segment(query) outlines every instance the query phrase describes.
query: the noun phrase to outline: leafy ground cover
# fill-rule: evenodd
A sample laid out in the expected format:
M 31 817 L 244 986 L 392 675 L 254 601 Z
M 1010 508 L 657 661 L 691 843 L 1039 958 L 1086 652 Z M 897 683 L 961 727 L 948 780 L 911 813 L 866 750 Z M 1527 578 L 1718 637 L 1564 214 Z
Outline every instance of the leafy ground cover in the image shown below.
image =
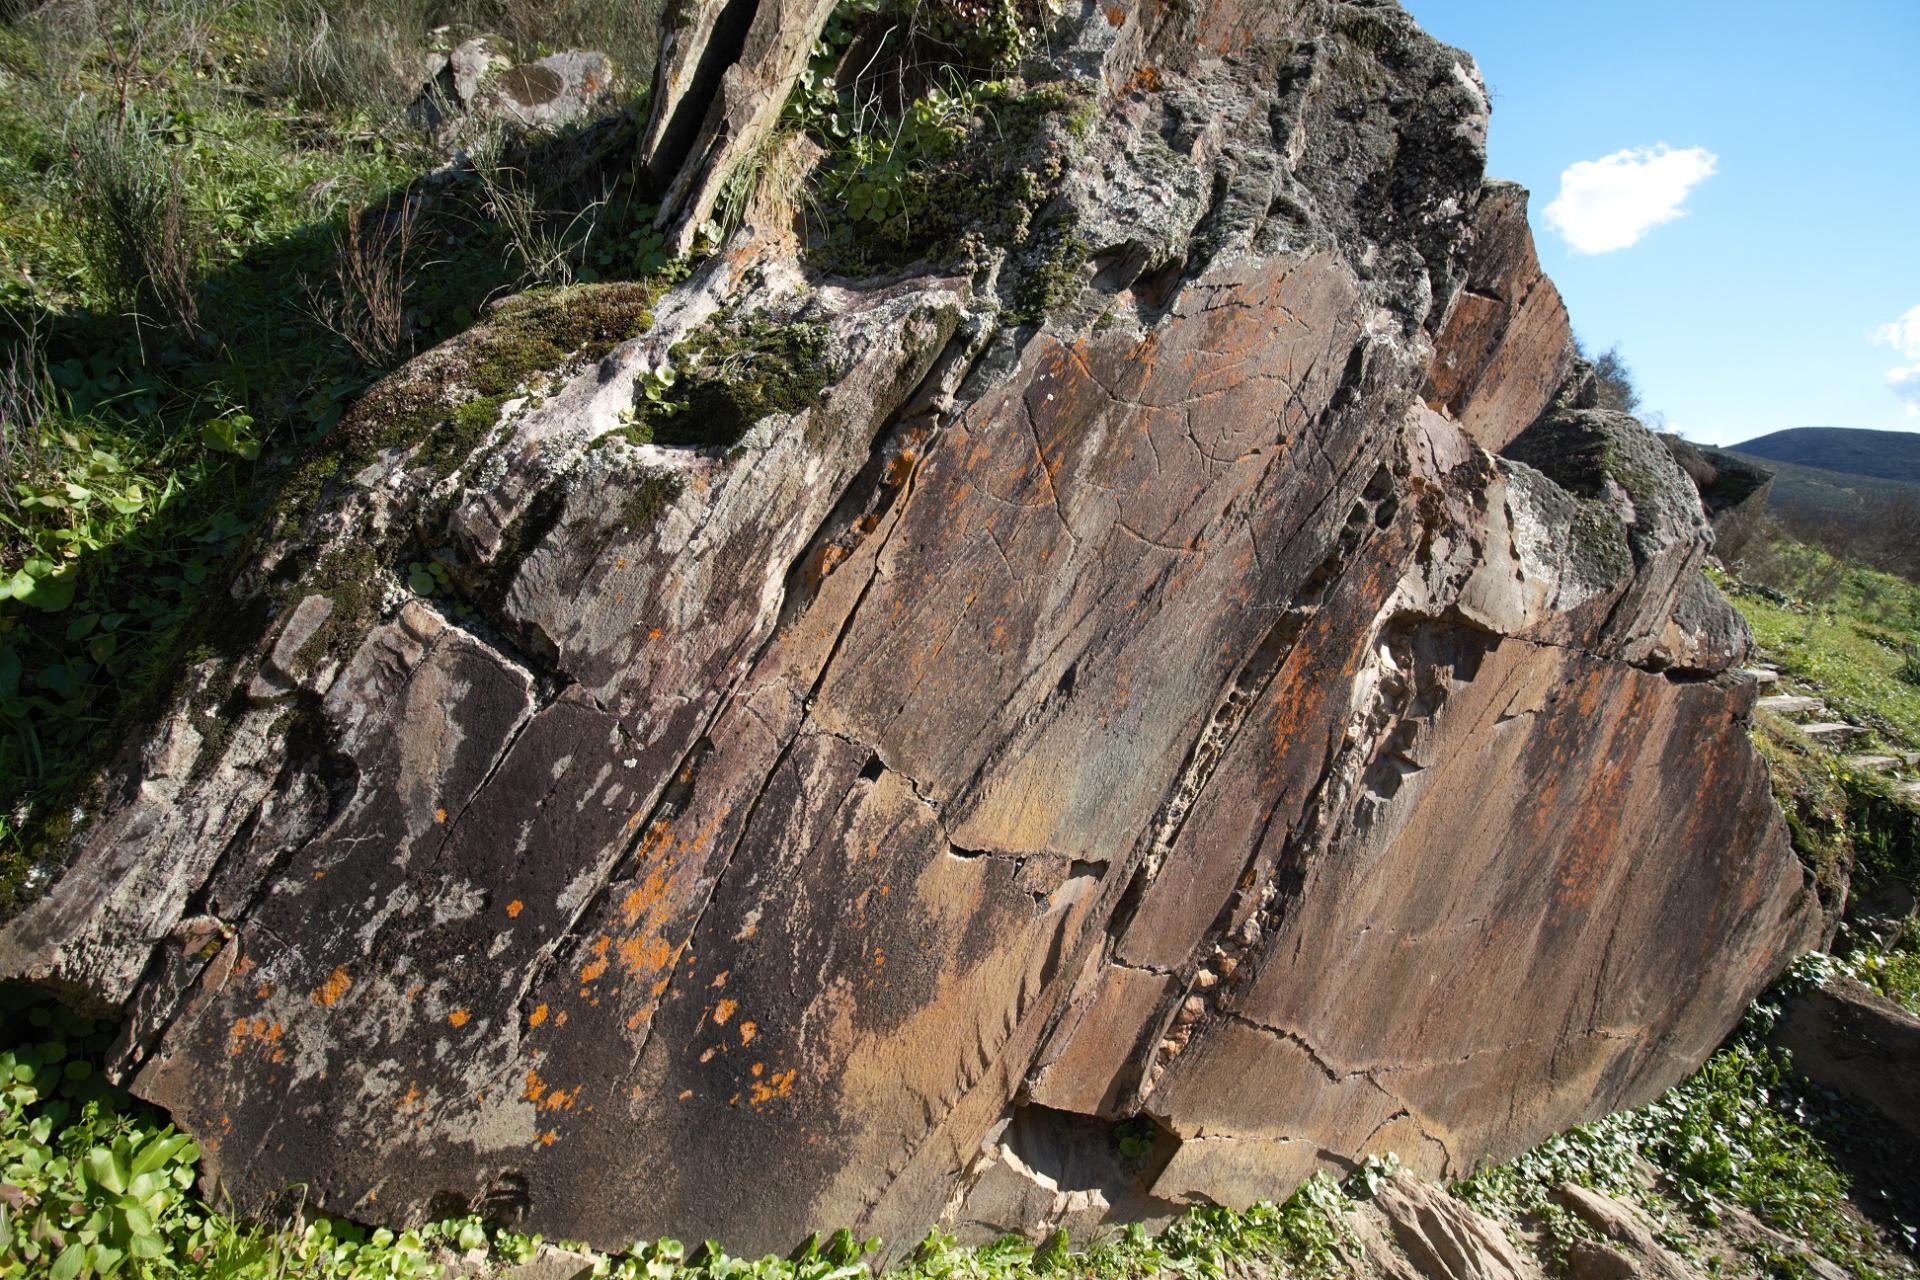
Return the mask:
M 1827 956 L 1810 957 L 1750 1011 L 1739 1032 L 1693 1076 L 1643 1108 L 1577 1128 L 1504 1165 L 1481 1171 L 1455 1187 L 1456 1194 L 1488 1215 L 1541 1238 L 1547 1262 L 1564 1266 L 1572 1242 L 1599 1237 L 1550 1196 L 1562 1182 L 1587 1186 L 1638 1205 L 1656 1225 L 1662 1243 L 1709 1271 L 1718 1271 L 1705 1242 L 1733 1210 L 1744 1210 L 1862 1280 L 1912 1275 L 1920 1236 L 1906 1206 L 1875 1204 L 1872 1222 L 1855 1203 L 1854 1180 L 1834 1151 L 1861 1142 L 1858 1120 L 1797 1080 L 1787 1056 L 1765 1042 L 1779 997 L 1794 986 L 1847 967 Z M 1758 1274 L 1801 1280 L 1809 1274 L 1802 1259 L 1748 1242 L 1747 1260 Z

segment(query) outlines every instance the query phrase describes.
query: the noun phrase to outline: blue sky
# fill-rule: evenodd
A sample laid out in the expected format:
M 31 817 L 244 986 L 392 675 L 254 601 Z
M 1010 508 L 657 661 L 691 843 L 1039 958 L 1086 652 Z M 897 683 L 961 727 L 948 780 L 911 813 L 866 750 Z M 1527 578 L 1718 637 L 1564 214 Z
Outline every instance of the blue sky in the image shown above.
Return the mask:
M 1792 426 L 1827 425 L 1920 431 L 1920 0 L 1855 0 L 1837 5 L 1791 0 L 1609 0 L 1605 5 L 1537 0 L 1402 0 L 1429 32 L 1475 55 L 1494 98 L 1489 173 L 1526 184 L 1542 261 L 1566 297 L 1576 330 L 1592 350 L 1619 343 L 1652 410 L 1692 439 L 1726 444 Z M 1577 169 L 1562 221 L 1576 239 L 1597 250 L 1622 241 L 1682 192 L 1681 216 L 1651 226 L 1629 247 L 1577 253 L 1547 214 L 1570 167 L 1609 158 L 1611 163 Z

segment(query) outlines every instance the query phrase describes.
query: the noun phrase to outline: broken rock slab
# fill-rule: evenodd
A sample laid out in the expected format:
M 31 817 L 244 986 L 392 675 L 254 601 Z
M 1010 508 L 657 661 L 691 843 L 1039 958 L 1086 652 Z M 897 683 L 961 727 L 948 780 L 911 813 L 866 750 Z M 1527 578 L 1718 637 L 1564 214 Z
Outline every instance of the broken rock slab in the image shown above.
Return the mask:
M 1693 1268 L 1658 1241 L 1651 1228 L 1634 1208 L 1598 1191 L 1567 1182 L 1554 1190 L 1553 1197 L 1601 1236 L 1605 1243 L 1582 1240 L 1573 1242 L 1568 1255 L 1569 1270 L 1577 1280 L 1697 1280 Z
M 1839 978 L 1792 996 L 1772 1034 L 1773 1042 L 1790 1052 L 1796 1072 L 1894 1127 L 1910 1142 L 1920 1144 L 1920 1032 L 1920 1018 L 1853 979 Z
M 1537 1260 L 1514 1245 L 1502 1227 L 1433 1184 L 1402 1171 L 1386 1182 L 1355 1211 L 1358 1217 L 1384 1226 L 1384 1231 L 1411 1266 L 1412 1272 L 1429 1280 L 1543 1280 L 1544 1272 Z

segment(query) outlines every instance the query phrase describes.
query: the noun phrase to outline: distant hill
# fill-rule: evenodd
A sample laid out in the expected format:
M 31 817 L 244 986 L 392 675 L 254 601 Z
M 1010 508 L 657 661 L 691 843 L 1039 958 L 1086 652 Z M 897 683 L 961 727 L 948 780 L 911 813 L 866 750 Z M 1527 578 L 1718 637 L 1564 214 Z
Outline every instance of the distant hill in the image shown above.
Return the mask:
M 1732 452 L 1767 461 L 1910 484 L 1920 484 L 1920 432 L 1879 431 L 1831 427 L 1802 427 L 1774 432 L 1730 447 Z
M 1769 499 L 1770 507 L 1783 516 L 1817 520 L 1839 518 L 1868 509 L 1876 509 L 1892 499 L 1920 499 L 1920 485 L 1790 462 L 1750 452 L 1745 444 L 1726 451 L 1774 473 L 1774 484 Z M 1899 433 L 1861 433 L 1881 435 Z
M 1920 583 L 1920 484 L 1804 465 L 1746 452 L 1747 446 L 1723 452 L 1773 473 L 1767 500 L 1768 510 L 1793 537 Z M 1837 434 L 1920 440 L 1895 433 L 1861 431 Z M 1740 554 L 1737 537 L 1730 542 L 1737 560 Z M 1800 434 L 1784 431 L 1762 441 Z

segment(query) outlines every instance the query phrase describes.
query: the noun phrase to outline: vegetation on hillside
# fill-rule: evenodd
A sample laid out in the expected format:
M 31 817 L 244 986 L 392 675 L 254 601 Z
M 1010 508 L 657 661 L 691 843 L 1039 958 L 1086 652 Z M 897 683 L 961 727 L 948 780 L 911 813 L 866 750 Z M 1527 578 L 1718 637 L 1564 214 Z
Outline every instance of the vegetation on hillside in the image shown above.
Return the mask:
M 1769 514 L 1785 535 L 1797 541 L 1819 547 L 1838 557 L 1861 561 L 1878 570 L 1920 582 L 1920 539 L 1913 535 L 1920 526 L 1920 484 L 1832 471 L 1754 455 L 1737 454 L 1774 475 L 1768 499 Z

